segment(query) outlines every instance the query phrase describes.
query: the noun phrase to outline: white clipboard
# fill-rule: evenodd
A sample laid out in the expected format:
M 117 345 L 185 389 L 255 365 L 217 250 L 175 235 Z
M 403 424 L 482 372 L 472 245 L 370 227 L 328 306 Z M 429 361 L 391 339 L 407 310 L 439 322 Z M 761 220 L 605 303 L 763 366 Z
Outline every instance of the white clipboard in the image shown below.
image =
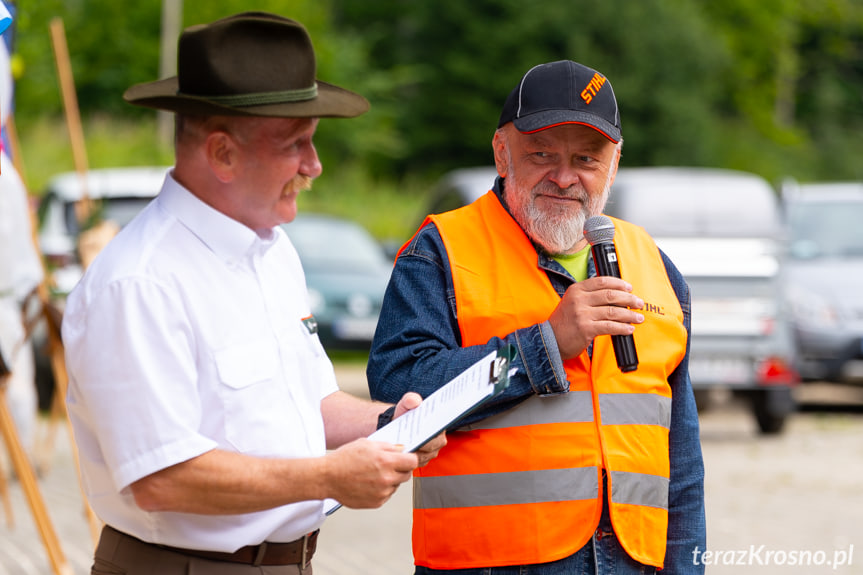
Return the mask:
M 406 452 L 414 452 L 455 422 L 468 414 L 493 397 L 504 391 L 509 384 L 510 364 L 515 356 L 515 346 L 507 345 L 497 351 L 491 352 L 423 400 L 419 407 L 404 414 L 370 435 L 368 439 L 403 445 Z M 324 503 L 324 513 L 328 516 L 342 506 L 335 499 L 326 499 Z

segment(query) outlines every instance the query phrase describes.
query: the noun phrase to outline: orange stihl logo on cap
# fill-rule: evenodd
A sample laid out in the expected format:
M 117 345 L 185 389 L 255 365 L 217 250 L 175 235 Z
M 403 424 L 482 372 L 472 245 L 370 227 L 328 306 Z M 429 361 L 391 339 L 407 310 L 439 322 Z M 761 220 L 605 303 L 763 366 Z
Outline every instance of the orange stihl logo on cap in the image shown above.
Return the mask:
M 585 89 L 580 94 L 586 104 L 590 104 L 593 98 L 604 84 L 606 82 L 606 78 L 598 73 L 595 73 L 593 77 Z

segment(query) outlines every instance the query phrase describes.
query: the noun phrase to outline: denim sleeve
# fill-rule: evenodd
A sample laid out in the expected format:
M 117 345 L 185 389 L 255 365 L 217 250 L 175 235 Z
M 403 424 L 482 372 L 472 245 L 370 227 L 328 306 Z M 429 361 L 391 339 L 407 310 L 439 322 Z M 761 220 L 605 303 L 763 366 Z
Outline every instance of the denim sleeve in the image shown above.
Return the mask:
M 487 354 L 507 344 L 515 345 L 517 356 L 512 365 L 518 370 L 511 378 L 507 390 L 454 426 L 466 425 L 510 408 L 533 394 L 551 395 L 568 391 L 568 385 L 553 335 L 547 322 L 518 329 L 500 338 L 496 337 L 481 345 L 462 347 L 453 285 L 445 249 L 435 226 L 428 223 L 408 244 L 397 259 L 385 296 L 377 328 L 370 352 L 367 375 L 371 398 L 395 403 L 409 390 L 426 397 Z
M 706 525 L 704 501 L 704 468 L 700 441 L 698 415 L 688 371 L 691 313 L 689 288 L 681 274 L 663 252 L 662 256 L 670 280 L 683 309 L 687 338 L 687 349 L 685 357 L 669 379 L 672 393 L 672 406 L 669 453 L 670 459 L 669 516 L 666 556 L 663 575 L 704 573 L 705 568 L 701 560 L 696 565 L 694 552 L 702 553 L 706 548 Z

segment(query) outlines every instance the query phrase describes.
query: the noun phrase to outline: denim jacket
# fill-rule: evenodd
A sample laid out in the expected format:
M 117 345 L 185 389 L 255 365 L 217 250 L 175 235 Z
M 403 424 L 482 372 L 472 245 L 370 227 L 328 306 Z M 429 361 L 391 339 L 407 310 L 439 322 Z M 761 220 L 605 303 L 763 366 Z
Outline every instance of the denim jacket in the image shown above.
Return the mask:
M 547 321 L 518 329 L 502 338 L 493 338 L 484 345 L 461 347 L 454 287 L 446 250 L 436 227 L 429 223 L 415 235 L 402 251 L 396 263 L 385 296 L 367 367 L 370 392 L 373 399 L 395 403 L 408 391 L 414 391 L 425 397 L 487 354 L 507 344 L 513 344 L 519 353 L 511 366 L 518 368 L 505 391 L 455 425 L 459 427 L 507 410 L 534 394 L 545 396 L 566 393 L 569 387 L 552 329 Z M 697 412 L 688 373 L 689 345 L 687 341 L 687 355 L 669 378 L 672 394 L 672 415 L 670 433 L 670 468 L 668 546 L 663 574 L 695 573 L 704 568 L 693 564 L 693 549 L 705 549 L 706 530 L 704 513 L 703 468 Z M 691 314 L 689 289 L 683 277 L 666 255 L 661 253 L 666 271 L 683 310 L 685 327 L 689 335 Z M 547 274 L 554 288 L 561 296 L 575 281 L 558 263 L 538 250 L 538 264 Z M 503 181 L 498 177 L 494 189 L 500 198 Z M 596 275 L 592 259 L 589 263 L 589 276 Z

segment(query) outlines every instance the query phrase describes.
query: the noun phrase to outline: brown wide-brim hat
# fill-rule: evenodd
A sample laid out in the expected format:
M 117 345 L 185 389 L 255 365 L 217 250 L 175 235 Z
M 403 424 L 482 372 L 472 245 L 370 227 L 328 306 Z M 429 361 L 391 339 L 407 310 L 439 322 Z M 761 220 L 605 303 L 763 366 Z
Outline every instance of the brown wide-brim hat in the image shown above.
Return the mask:
M 313 117 L 355 117 L 369 110 L 369 101 L 356 93 L 316 79 L 316 60 L 311 40 L 305 28 L 299 22 L 273 14 L 258 12 L 245 12 L 207 24 L 188 27 L 180 36 L 178 47 L 178 76 L 132 86 L 124 94 L 124 100 L 135 105 L 194 115 L 258 116 L 300 118 Z

